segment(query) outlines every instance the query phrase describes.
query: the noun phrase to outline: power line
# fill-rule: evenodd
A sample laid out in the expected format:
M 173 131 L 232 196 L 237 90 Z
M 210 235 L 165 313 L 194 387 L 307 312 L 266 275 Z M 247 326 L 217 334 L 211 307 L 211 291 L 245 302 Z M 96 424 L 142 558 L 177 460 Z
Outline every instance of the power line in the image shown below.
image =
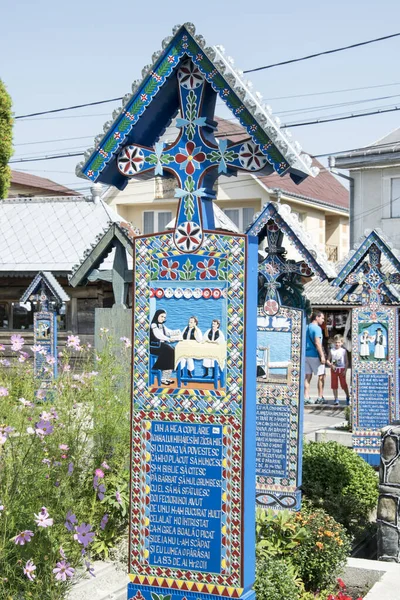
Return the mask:
M 250 73 L 285 65 L 307 60 L 318 57 L 323 55 L 327 55 L 351 49 L 382 41 L 400 36 L 400 32 L 377 38 L 333 49 L 316 53 L 298 58 L 288 60 L 275 63 L 272 64 L 243 71 L 245 73 Z
M 356 114 L 352 114 L 345 116 L 330 118 L 322 119 L 318 119 L 311 121 L 307 121 L 299 123 L 290 123 L 282 125 L 281 128 L 294 127 L 298 127 L 312 125 L 327 123 L 332 122 L 346 120 L 368 116 L 393 112 L 400 110 L 400 106 L 395 106 L 395 107 L 387 109 L 372 111 L 364 113 Z
M 394 83 L 374 85 L 370 86 L 366 86 L 353 88 L 348 88 L 336 90 L 330 90 L 322 92 L 315 92 L 303 94 L 298 94 L 294 95 L 273 97 L 268 97 L 268 101 L 277 100 L 283 100 L 288 99 L 308 97 L 322 95 L 341 93 L 371 89 L 386 87 L 396 86 L 400 85 L 400 82 L 394 82 Z
M 109 103 L 117 101 L 121 101 L 124 97 L 118 97 L 116 98 L 88 103 L 87 103 L 61 108 L 44 111 L 37 112 L 24 115 L 15 116 L 14 120 L 28 118 L 42 115 L 47 114 L 60 112 L 69 110 L 73 110 L 89 106 L 101 105 L 102 104 Z
M 346 46 L 316 53 L 309 55 L 260 67 L 244 70 L 243 73 L 248 73 L 255 72 L 302 61 L 308 60 L 319 56 L 331 54 L 351 49 L 382 41 L 400 36 L 400 32 L 361 42 L 356 43 Z M 31 113 L 24 115 L 19 115 L 14 117 L 15 120 L 35 117 L 47 114 L 56 113 L 64 111 L 73 110 L 89 106 L 99 105 L 123 100 L 123 96 L 115 98 L 70 106 L 66 107 Z

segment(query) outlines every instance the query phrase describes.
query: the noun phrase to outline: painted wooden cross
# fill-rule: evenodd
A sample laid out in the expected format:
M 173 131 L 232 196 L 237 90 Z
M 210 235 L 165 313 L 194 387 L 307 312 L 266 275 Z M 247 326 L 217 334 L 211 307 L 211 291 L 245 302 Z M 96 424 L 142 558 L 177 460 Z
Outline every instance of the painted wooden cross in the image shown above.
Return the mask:
M 296 261 L 286 259 L 286 250 L 282 244 L 284 234 L 277 224 L 272 219 L 266 224 L 267 244 L 267 256 L 259 266 L 259 300 L 264 303 L 264 312 L 268 315 L 272 316 L 278 313 L 282 301 L 283 285 L 282 278 L 288 275 L 295 275 L 309 277 L 312 275 L 312 270 L 305 261 Z
M 174 196 L 180 199 L 178 207 L 174 236 L 174 243 L 179 251 L 187 253 L 195 252 L 201 246 L 203 239 L 203 229 L 215 229 L 212 201 L 215 197 L 212 187 L 219 174 L 227 174 L 229 168 L 249 172 L 261 171 L 267 164 L 267 158 L 262 152 L 259 146 L 248 139 L 229 145 L 228 140 L 216 141 L 214 134 L 217 124 L 213 120 L 216 95 L 196 65 L 189 59 L 182 63 L 177 72 L 179 86 L 180 118 L 175 122 L 180 131 L 176 141 L 168 145 L 158 141 L 153 148 L 137 145 L 130 145 L 122 149 L 117 158 L 117 165 L 120 172 L 127 177 L 133 177 L 154 170 L 155 175 L 162 176 L 166 173 L 173 174 L 179 185 Z
M 381 271 L 381 251 L 376 244 L 372 244 L 368 252 L 369 261 L 363 261 L 357 270 L 349 274 L 345 280 L 345 285 L 342 290 L 340 296 L 344 299 L 348 299 L 354 302 L 360 302 L 364 306 L 369 306 L 376 309 L 384 302 L 383 296 L 387 297 L 390 302 L 397 302 L 398 298 L 394 295 L 389 286 L 392 284 L 400 284 L 400 272 L 386 274 Z M 358 293 L 348 293 L 354 285 L 361 285 L 363 289 Z

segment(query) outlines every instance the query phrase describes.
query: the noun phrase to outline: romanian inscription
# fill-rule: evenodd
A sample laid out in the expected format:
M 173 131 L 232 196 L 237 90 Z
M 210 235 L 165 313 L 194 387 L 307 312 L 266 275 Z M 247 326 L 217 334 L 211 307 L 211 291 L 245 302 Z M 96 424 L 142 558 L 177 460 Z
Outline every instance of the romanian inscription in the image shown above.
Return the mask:
M 369 429 L 377 430 L 389 424 L 390 420 L 389 409 L 390 385 L 390 378 L 389 374 L 378 374 L 360 373 L 358 376 L 358 427 Z
M 153 566 L 217 573 L 221 572 L 222 536 L 221 512 L 222 508 L 222 475 L 223 447 L 222 426 L 158 421 L 151 421 L 150 498 L 149 551 L 149 563 Z
M 290 432 L 290 407 L 257 403 L 256 431 L 256 475 L 264 477 L 287 477 L 288 461 L 288 452 Z

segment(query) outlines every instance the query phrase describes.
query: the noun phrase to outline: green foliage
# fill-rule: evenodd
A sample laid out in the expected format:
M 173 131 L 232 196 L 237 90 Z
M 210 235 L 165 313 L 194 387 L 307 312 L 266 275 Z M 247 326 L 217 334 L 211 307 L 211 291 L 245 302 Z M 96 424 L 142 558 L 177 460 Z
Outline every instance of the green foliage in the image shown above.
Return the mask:
M 3 199 L 7 197 L 11 178 L 11 171 L 8 163 L 13 153 L 12 144 L 12 130 L 13 122 L 11 109 L 12 105 L 11 99 L 2 80 L 0 78 L 0 199 Z
M 293 514 L 288 511 L 280 511 L 276 514 L 271 510 L 266 511 L 258 507 L 256 514 L 256 555 L 257 559 L 265 559 L 280 556 L 278 557 L 290 556 L 293 550 L 305 539 L 307 532 L 303 527 L 299 527 L 298 523 L 293 519 Z
M 350 547 L 349 540 L 343 527 L 321 509 L 311 510 L 306 506 L 299 512 L 280 511 L 275 514 L 271 511 L 265 512 L 260 509 L 256 514 L 256 557 L 259 564 L 266 563 L 262 569 L 263 575 L 271 561 L 283 560 L 290 568 L 298 587 L 304 586 L 305 590 L 314 592 L 332 584 L 346 560 Z
M 182 266 L 182 270 L 179 271 L 181 279 L 182 280 L 195 280 L 196 278 L 196 273 L 191 262 L 189 258 L 188 258 Z
M 107 338 L 105 350 L 98 355 L 88 347 L 79 349 L 79 372 L 74 370 L 70 350 L 63 351 L 60 361 L 60 374 L 55 383 L 54 395 L 51 401 L 39 402 L 34 396 L 34 382 L 31 361 L 18 362 L 23 355 L 16 351 L 10 367 L 5 360 L 0 367 L 1 420 L 0 425 L 0 598 L 63 599 L 68 591 L 69 581 L 56 580 L 53 570 L 63 558 L 62 552 L 73 569 L 85 568 L 85 562 L 100 557 L 107 557 L 109 550 L 126 531 L 128 520 L 129 449 L 130 445 L 129 340 L 115 345 Z M 86 549 L 86 555 L 81 557 L 82 545 L 75 537 L 75 525 L 90 524 L 95 536 Z M 49 527 L 38 527 L 35 518 L 44 506 L 53 522 Z M 31 540 L 22 545 L 16 544 L 15 536 L 27 530 L 34 532 Z M 29 580 L 23 570 L 30 559 L 36 566 L 33 582 Z M 68 511 L 76 515 L 76 522 L 67 529 L 65 525 Z M 40 433 L 40 420 L 47 422 L 46 433 Z
M 299 600 L 301 592 L 301 582 L 296 581 L 296 575 L 293 566 L 287 561 L 277 558 L 267 558 L 257 563 L 256 578 L 254 588 L 257 600 Z
M 316 591 L 332 585 L 344 567 L 351 548 L 350 541 L 343 526 L 336 522 L 331 516 L 321 509 L 312 510 L 306 506 L 294 517 L 299 527 L 305 528 L 307 535 L 293 552 L 292 561 L 307 590 Z
M 343 524 L 351 535 L 358 535 L 369 522 L 371 511 L 376 507 L 378 498 L 378 480 L 373 468 L 359 456 L 351 450 L 335 442 L 317 443 L 312 442 L 305 445 L 303 451 L 303 480 L 302 487 L 307 498 L 311 500 L 314 505 L 322 507 L 339 522 Z

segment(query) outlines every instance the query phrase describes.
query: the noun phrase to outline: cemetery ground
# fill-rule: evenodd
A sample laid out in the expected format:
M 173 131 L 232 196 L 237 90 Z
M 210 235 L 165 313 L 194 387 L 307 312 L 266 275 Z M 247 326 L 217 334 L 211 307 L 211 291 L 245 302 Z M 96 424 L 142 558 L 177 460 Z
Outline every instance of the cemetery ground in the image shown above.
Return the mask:
M 113 342 L 104 331 L 107 344 L 101 354 L 81 344 L 78 336 L 70 336 L 67 347 L 59 357 L 59 376 L 45 402 L 36 400 L 32 364 L 28 357 L 34 352 L 41 352 L 41 347 L 26 348 L 22 337 L 17 335 L 12 338 L 13 360 L 0 357 L 0 384 L 1 406 L 0 433 L 0 600 L 50 599 L 126 598 L 126 542 L 128 523 L 129 452 L 130 442 L 130 383 L 129 379 L 130 341 L 126 338 Z M 257 511 L 257 574 L 255 586 L 258 600 L 327 600 L 355 598 L 355 594 L 347 595 L 343 581 L 337 582 L 351 550 L 352 542 L 368 524 L 370 515 L 377 503 L 377 480 L 373 469 L 351 451 L 336 444 L 306 444 L 303 459 L 303 483 L 305 494 L 302 510 L 297 513 Z M 343 411 L 333 408 L 306 410 L 304 434 L 309 438 L 316 429 L 343 421 Z M 80 359 L 79 372 L 74 370 L 76 356 Z

